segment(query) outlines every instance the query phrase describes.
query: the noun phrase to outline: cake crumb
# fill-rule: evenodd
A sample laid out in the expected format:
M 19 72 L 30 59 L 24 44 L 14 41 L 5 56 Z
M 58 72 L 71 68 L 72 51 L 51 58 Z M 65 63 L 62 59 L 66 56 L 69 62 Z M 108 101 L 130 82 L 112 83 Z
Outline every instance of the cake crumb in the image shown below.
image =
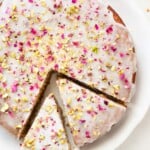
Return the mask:
M 150 13 L 150 8 L 148 8 L 147 7 L 146 12 Z

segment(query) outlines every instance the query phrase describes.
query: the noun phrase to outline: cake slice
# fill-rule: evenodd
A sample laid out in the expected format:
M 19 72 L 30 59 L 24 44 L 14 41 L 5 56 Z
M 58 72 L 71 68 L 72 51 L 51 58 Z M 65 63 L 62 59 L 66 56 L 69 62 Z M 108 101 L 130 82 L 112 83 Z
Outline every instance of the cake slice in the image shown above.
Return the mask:
M 102 95 L 98 95 L 92 92 L 87 89 L 81 87 L 70 81 L 66 79 L 57 79 L 57 84 L 59 88 L 60 95 L 62 99 L 63 103 L 63 108 L 65 116 L 70 128 L 73 138 L 73 140 L 77 147 L 81 147 L 87 143 L 91 143 L 97 139 L 101 136 L 105 134 L 110 130 L 112 126 L 118 122 L 123 116 L 126 110 L 126 108 L 125 107 L 114 102 Z
M 21 150 L 69 150 L 69 145 L 67 139 L 67 138 L 60 115 L 58 114 L 60 113 L 59 111 L 56 103 L 53 94 L 51 94 L 45 99 L 44 103 L 41 108 L 32 125 L 27 135 L 26 135 L 22 145 Z

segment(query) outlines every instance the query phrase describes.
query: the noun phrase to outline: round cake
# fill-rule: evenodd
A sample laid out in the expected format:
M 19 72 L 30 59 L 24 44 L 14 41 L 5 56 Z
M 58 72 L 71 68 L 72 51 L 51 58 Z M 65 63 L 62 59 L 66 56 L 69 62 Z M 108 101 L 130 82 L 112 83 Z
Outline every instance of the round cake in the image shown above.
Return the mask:
M 68 118 L 67 111 L 75 105 L 83 108 L 83 120 L 75 122 L 82 132 L 77 131 L 76 136 L 74 135 L 75 130 L 69 122 L 70 133 L 73 137 L 73 141 L 78 148 L 87 143 L 90 143 L 97 139 L 101 134 L 90 136 L 88 132 L 80 127 L 79 123 L 83 124 L 88 117 L 87 111 L 92 113 L 95 118 L 95 122 L 92 118 L 93 126 L 87 128 L 92 131 L 95 127 L 98 134 L 100 131 L 103 134 L 110 130 L 111 126 L 117 123 L 122 117 L 126 109 L 127 104 L 130 102 L 135 90 L 136 66 L 136 59 L 133 41 L 127 28 L 122 20 L 112 7 L 98 0 L 10 0 L 4 0 L 1 5 L 0 10 L 0 124 L 6 128 L 15 135 L 20 138 L 25 136 L 32 123 L 34 124 L 34 117 L 39 114 L 34 110 L 42 108 L 43 102 L 41 102 L 43 96 L 52 74 L 56 73 L 65 79 L 66 91 L 62 92 L 60 89 L 60 95 L 63 99 L 55 101 L 63 101 L 56 103 L 61 109 L 67 121 L 71 120 L 74 121 L 74 118 Z M 93 93 L 98 96 L 94 101 L 92 97 L 86 101 L 83 93 L 86 89 L 90 98 Z M 63 98 L 67 99 L 66 90 L 69 96 L 74 101 L 73 105 L 68 106 Z M 87 102 L 92 108 L 97 108 L 101 112 L 87 110 Z M 74 82 L 76 89 L 69 91 L 71 85 L 68 81 Z M 110 107 L 116 106 L 114 110 L 108 107 L 109 100 L 111 103 Z M 103 118 L 104 125 L 96 120 Z M 79 138 L 85 138 L 82 142 L 77 140 Z M 75 112 L 75 116 L 79 113 L 77 108 Z M 60 81 L 57 86 L 61 86 Z M 117 117 L 116 112 L 120 112 Z M 77 99 L 81 96 L 81 100 Z M 63 107 L 60 107 L 61 103 Z M 30 134 L 30 129 L 28 133 Z

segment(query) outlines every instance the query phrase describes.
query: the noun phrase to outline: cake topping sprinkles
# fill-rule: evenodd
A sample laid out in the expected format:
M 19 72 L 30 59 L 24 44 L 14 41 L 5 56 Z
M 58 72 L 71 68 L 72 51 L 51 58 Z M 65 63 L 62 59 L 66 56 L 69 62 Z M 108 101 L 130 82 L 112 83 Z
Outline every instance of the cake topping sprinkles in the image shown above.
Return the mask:
M 105 134 L 111 129 L 112 125 L 116 124 L 122 117 L 124 114 L 126 110 L 126 108 L 120 105 L 113 102 L 102 95 L 98 95 L 66 79 L 61 79 L 61 78 L 57 80 L 57 84 L 59 88 L 59 90 L 63 103 L 63 109 L 66 115 L 65 116 L 70 128 L 72 135 L 73 133 L 73 137 L 74 143 L 78 146 L 76 147 L 81 147 L 88 143 L 91 143 L 101 136 Z M 67 101 L 65 100 L 68 99 Z
M 69 150 L 69 146 L 66 135 L 61 119 L 57 106 L 55 102 L 54 96 L 55 95 L 51 94 L 45 99 L 45 101 L 40 110 L 40 111 L 36 117 L 36 118 L 24 140 L 21 148 L 23 150 L 35 150 L 39 149 L 41 150 L 45 149 L 46 150 L 50 149 L 54 150 L 59 149 L 65 150 Z
M 133 75 L 136 71 L 135 58 L 135 54 L 133 48 L 133 42 L 126 28 L 122 25 L 114 21 L 112 13 L 105 5 L 96 0 L 51 0 L 51 2 L 48 0 L 6 0 L 1 4 L 0 15 L 0 95 L 0 107 L 2 115 L 4 115 L 6 119 L 10 121 L 9 128 L 14 132 L 19 135 L 27 121 L 30 114 L 37 100 L 37 98 L 43 86 L 46 77 L 51 69 L 62 73 L 70 77 L 83 82 L 88 85 L 97 89 L 125 102 L 129 102 L 133 92 L 134 84 L 132 81 Z M 95 111 L 89 109 L 88 111 L 91 116 L 96 116 Z M 81 118 L 83 112 L 81 112 L 73 118 Z M 31 141 L 29 145 L 33 145 L 34 141 Z M 19 125 L 19 130 L 15 127 Z M 78 103 L 83 102 L 80 99 Z

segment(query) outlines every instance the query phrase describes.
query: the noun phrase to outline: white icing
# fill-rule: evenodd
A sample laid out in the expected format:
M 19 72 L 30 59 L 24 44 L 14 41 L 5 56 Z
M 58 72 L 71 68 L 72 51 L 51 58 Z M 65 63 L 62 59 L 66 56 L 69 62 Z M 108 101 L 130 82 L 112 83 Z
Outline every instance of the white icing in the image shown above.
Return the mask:
M 133 42 L 126 28 L 114 21 L 111 12 L 108 12 L 107 6 L 104 5 L 95 0 L 79 0 L 74 4 L 69 0 L 61 1 L 63 0 L 44 0 L 5 0 L 2 5 L 0 11 L 0 66 L 2 71 L 0 71 L 0 100 L 0 108 L 3 108 L 3 104 L 6 103 L 9 105 L 9 116 L 7 111 L 2 113 L 6 120 L 9 118 L 9 123 L 11 128 L 16 131 L 16 126 L 20 125 L 24 126 L 30 114 L 31 110 L 36 102 L 36 98 L 43 84 L 45 78 L 50 69 L 54 69 L 89 85 L 126 102 L 130 101 L 130 96 L 132 92 L 133 85 L 132 80 L 133 73 L 136 71 L 135 66 L 135 54 L 128 49 L 133 47 Z M 127 86 L 120 78 L 120 73 L 117 72 L 122 72 L 124 79 L 128 81 Z M 17 81 L 17 90 L 12 93 L 12 87 Z M 113 27 L 111 33 L 107 34 L 106 30 L 112 25 Z M 114 53 L 111 49 L 112 44 L 117 49 Z M 120 57 L 120 52 L 127 56 L 122 58 Z M 116 35 L 119 34 L 120 38 L 116 41 Z M 111 67 L 106 67 L 106 63 L 110 63 Z M 96 48 L 96 53 L 91 50 Z M 97 30 L 95 25 L 98 25 L 99 29 Z M 115 67 L 116 71 L 112 71 L 113 67 Z M 106 45 L 106 50 L 102 50 Z M 59 8 L 55 9 L 54 5 Z M 18 42 L 16 47 L 14 45 Z M 80 46 L 74 46 L 78 45 L 78 41 Z M 118 64 L 119 61 L 121 65 Z
M 50 96 L 46 98 L 44 103 L 40 110 L 29 131 L 25 138 L 21 149 L 24 150 L 32 150 L 30 149 L 39 150 L 69 150 L 69 146 L 67 142 L 67 139 L 62 122 L 58 111 L 57 106 L 54 99 L 52 95 L 50 95 Z M 31 144 L 30 146 L 29 141 L 34 141 L 33 144 Z
M 108 99 L 100 95 L 98 95 L 88 90 L 83 88 L 68 80 L 64 79 L 58 79 L 57 83 L 58 85 L 60 94 L 64 105 L 64 109 L 66 116 L 65 116 L 67 119 L 73 136 L 74 142 L 78 147 L 82 147 L 84 144 L 91 143 L 101 136 L 105 134 L 111 129 L 112 125 L 116 124 L 123 116 L 126 110 L 126 108 L 120 105 L 115 103 Z

